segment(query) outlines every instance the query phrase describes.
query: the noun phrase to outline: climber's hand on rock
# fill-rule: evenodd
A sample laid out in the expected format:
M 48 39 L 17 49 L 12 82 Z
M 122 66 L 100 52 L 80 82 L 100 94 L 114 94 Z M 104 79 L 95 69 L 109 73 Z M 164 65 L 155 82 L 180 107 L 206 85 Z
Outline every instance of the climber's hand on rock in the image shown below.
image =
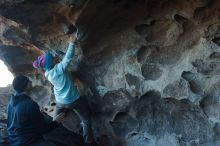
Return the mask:
M 76 26 L 72 24 L 71 24 L 67 26 L 65 24 L 64 29 L 64 34 L 69 36 L 69 42 L 73 42 L 73 43 L 77 40 L 77 36 L 78 30 Z
M 69 42 L 75 43 L 76 39 L 76 34 L 70 34 L 69 37 Z

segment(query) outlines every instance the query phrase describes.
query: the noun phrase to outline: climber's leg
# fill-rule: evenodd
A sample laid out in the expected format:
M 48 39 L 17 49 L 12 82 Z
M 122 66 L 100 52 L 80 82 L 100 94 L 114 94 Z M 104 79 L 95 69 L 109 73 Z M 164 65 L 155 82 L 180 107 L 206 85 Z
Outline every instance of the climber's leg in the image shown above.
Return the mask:
M 78 116 L 81 122 L 81 123 L 83 130 L 83 136 L 84 140 L 86 143 L 90 143 L 94 142 L 94 139 L 91 127 L 90 112 L 90 110 L 87 102 L 85 97 L 80 97 L 79 99 L 72 104 L 70 108 L 73 109 L 73 110 Z
M 53 117 L 53 121 L 58 121 L 56 120 L 63 116 L 63 114 L 66 114 L 67 112 L 67 107 L 65 105 L 57 103 L 54 116 Z

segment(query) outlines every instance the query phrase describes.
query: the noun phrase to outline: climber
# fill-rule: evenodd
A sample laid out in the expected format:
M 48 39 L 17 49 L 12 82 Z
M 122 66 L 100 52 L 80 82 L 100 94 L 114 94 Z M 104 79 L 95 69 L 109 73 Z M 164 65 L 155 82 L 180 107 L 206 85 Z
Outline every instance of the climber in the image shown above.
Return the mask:
M 58 146 L 58 145 L 47 140 L 43 138 L 43 134 L 45 134 L 51 131 L 57 127 L 58 126 L 58 122 L 61 122 L 64 118 L 64 114 L 58 119 L 61 121 L 54 122 L 56 121 L 51 121 L 49 122 L 45 120 L 43 115 L 40 111 L 39 107 L 37 103 L 33 101 L 29 95 L 32 88 L 32 83 L 26 76 L 20 75 L 15 77 L 12 84 L 15 91 L 16 91 L 15 95 L 12 96 L 9 102 L 7 110 L 8 117 L 7 128 L 10 146 L 26 146 L 30 145 L 35 146 L 41 146 L 45 145 L 50 146 Z
M 95 141 L 94 140 L 92 131 L 91 126 L 90 115 L 90 111 L 88 107 L 88 104 L 84 97 L 80 96 L 78 91 L 71 79 L 71 77 L 68 72 L 67 69 L 73 58 L 75 50 L 75 48 L 78 43 L 76 37 L 77 39 L 77 29 L 74 25 L 70 25 L 67 32 L 66 33 L 69 37 L 69 43 L 67 51 L 63 59 L 58 64 L 58 56 L 54 57 L 49 52 L 41 56 L 39 56 L 37 60 L 33 62 L 33 67 L 39 69 L 44 69 L 46 78 L 50 81 L 53 86 L 54 93 L 56 101 L 57 102 L 56 107 L 55 114 L 53 118 L 55 120 L 60 117 L 63 113 L 67 114 L 67 111 L 71 110 L 75 112 L 81 121 L 81 123 L 83 131 L 83 136 L 84 140 L 87 145 L 96 145 Z

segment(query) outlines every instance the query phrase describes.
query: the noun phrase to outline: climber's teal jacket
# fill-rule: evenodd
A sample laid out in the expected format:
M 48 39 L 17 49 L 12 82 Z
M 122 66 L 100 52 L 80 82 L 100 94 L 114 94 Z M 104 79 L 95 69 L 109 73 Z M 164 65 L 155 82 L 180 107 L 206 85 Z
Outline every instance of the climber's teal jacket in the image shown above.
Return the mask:
M 48 80 L 53 84 L 54 88 L 54 92 L 55 98 L 58 103 L 65 104 L 69 104 L 73 102 L 79 98 L 79 93 L 72 80 L 71 77 L 68 72 L 67 69 L 73 58 L 75 50 L 75 44 L 71 43 L 70 42 L 66 53 L 62 61 L 54 66 L 52 69 L 48 70 L 46 70 L 45 75 Z

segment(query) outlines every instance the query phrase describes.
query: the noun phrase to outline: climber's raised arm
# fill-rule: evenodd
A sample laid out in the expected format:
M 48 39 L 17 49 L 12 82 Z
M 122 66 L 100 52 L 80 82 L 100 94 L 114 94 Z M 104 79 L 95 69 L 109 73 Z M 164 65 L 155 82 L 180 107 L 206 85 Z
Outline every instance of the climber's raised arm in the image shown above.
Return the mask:
M 77 34 L 77 30 L 75 26 L 71 25 L 70 24 L 68 31 L 67 30 L 66 34 L 69 35 L 69 44 L 65 55 L 61 62 L 63 68 L 65 71 L 71 62 L 73 58 L 75 51 L 76 46 Z

